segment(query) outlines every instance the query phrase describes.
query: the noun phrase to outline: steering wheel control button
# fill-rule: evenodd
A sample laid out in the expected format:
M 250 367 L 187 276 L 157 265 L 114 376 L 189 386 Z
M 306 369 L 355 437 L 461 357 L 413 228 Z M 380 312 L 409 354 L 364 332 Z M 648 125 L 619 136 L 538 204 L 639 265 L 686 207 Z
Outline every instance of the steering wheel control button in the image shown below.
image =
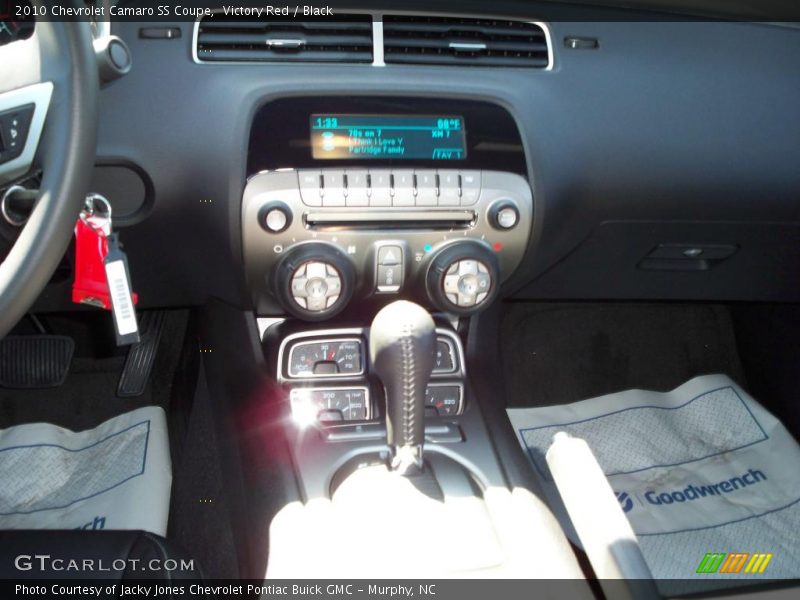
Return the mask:
M 23 151 L 34 112 L 34 104 L 29 104 L 22 107 L 0 113 L 0 162 L 7 162 L 19 156 Z
M 480 195 L 481 185 L 481 172 L 476 170 L 460 171 L 461 206 L 471 206 L 477 203 Z

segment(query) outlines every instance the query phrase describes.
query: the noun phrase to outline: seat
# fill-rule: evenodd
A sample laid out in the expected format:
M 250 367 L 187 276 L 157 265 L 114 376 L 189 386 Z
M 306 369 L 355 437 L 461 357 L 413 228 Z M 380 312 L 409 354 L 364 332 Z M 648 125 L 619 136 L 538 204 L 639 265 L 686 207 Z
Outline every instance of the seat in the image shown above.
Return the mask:
M 108 530 L 104 531 L 64 530 L 0 530 L 0 579 L 7 580 L 78 579 L 82 580 L 95 579 L 114 582 L 142 579 L 162 581 L 166 583 L 176 580 L 200 580 L 202 576 L 199 564 L 191 558 L 182 550 L 158 535 L 142 531 Z

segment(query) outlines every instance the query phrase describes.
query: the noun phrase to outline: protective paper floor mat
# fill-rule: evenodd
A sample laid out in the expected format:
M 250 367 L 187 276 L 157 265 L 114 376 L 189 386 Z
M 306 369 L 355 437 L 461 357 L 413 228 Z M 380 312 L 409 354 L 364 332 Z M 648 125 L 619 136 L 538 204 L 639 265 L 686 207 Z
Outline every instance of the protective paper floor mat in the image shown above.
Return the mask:
M 800 447 L 780 423 L 725 375 L 699 376 L 669 393 L 630 390 L 567 405 L 508 410 L 509 417 L 568 534 L 576 541 L 544 458 L 555 433 L 562 430 L 587 441 L 612 485 L 637 535 L 645 557 L 663 593 L 691 592 L 736 585 L 742 579 L 797 578 L 800 570 Z M 723 558 L 705 556 L 724 554 Z M 747 554 L 745 558 L 730 555 Z
M 47 423 L 24 424 L 0 431 L 0 529 L 140 529 L 162 535 L 166 533 L 171 483 L 171 469 L 166 421 L 163 409 L 151 405 L 116 417 L 91 430 L 75 432 Z

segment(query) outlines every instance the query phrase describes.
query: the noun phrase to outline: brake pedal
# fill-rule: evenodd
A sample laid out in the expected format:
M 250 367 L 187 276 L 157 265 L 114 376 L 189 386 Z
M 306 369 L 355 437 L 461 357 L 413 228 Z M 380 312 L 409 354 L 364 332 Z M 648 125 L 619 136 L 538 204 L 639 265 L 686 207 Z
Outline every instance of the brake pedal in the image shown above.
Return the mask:
M 164 323 L 165 311 L 151 311 L 143 313 L 140 323 L 140 330 L 141 340 L 130 347 L 120 379 L 117 390 L 117 397 L 135 397 L 143 394 L 150 376 L 155 359 Z
M 33 335 L 31 336 L 8 336 L 0 341 L 0 387 L 16 389 L 31 389 L 56 387 L 63 384 L 68 374 L 75 347 L 74 339 L 66 336 L 46 335 Z

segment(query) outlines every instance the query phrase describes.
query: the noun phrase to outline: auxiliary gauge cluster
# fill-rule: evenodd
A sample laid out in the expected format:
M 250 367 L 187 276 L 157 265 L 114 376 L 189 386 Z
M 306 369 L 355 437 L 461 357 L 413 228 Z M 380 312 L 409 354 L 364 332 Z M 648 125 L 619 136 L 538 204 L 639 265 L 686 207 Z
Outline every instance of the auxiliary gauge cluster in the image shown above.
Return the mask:
M 381 387 L 370 378 L 367 351 L 368 330 L 364 328 L 313 330 L 287 336 L 281 343 L 278 356 L 278 379 L 287 389 L 293 415 L 297 421 L 307 424 L 315 423 L 329 426 L 349 422 L 379 420 L 381 406 Z M 435 366 L 426 392 L 425 409 L 426 417 L 432 418 L 457 416 L 463 412 L 465 371 L 464 354 L 460 339 L 449 329 L 437 328 L 437 344 Z

